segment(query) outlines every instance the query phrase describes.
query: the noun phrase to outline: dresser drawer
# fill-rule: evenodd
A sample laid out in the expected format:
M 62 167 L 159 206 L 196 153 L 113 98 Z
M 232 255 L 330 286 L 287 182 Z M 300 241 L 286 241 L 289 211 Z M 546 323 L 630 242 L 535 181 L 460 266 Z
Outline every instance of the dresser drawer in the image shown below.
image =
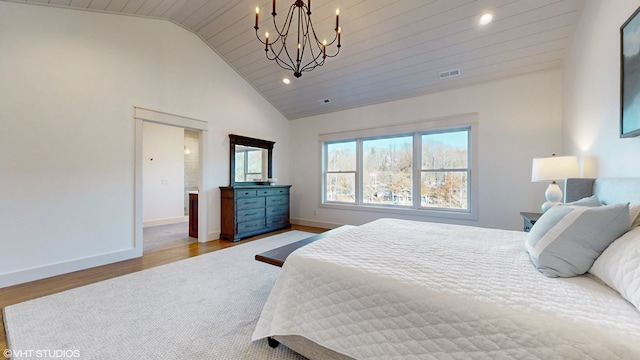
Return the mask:
M 288 214 L 286 215 L 281 215 L 273 217 L 270 217 L 266 219 L 266 226 L 268 227 L 281 226 L 289 226 L 289 218 Z
M 237 220 L 238 222 L 242 222 L 257 219 L 263 219 L 265 216 L 265 209 L 263 208 L 256 208 L 254 209 L 238 210 L 237 213 Z
M 265 220 L 264 218 L 256 220 L 243 222 L 238 222 L 236 232 L 239 233 L 243 233 L 252 231 L 264 228 L 265 226 Z
M 266 193 L 263 195 L 269 196 L 284 195 L 288 196 L 289 194 L 289 188 L 277 188 L 273 189 L 268 189 L 262 190 Z
M 289 197 L 287 196 L 271 196 L 266 198 L 266 205 L 269 206 L 282 206 L 280 205 L 288 206 L 289 202 Z
M 267 217 L 282 216 L 288 216 L 289 212 L 289 208 L 286 204 L 285 206 L 274 206 L 266 208 L 266 213 Z
M 238 210 L 242 210 L 251 208 L 264 207 L 265 207 L 265 198 L 263 197 L 248 197 L 246 198 L 240 198 L 236 200 L 237 211 Z
M 236 198 L 253 197 L 257 196 L 257 191 L 255 190 L 236 190 L 235 192 L 235 196 Z
M 259 196 L 266 196 L 270 194 L 270 189 L 260 189 L 256 191 L 256 195 Z

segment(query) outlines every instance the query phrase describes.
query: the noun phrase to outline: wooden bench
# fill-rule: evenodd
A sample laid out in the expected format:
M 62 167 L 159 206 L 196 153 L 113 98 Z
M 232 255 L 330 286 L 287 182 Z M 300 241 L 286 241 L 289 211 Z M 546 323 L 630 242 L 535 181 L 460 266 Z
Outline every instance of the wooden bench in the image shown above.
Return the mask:
M 328 231 L 327 231 L 293 243 L 277 248 L 255 255 L 255 260 L 263 262 L 280 267 L 282 267 L 287 257 L 294 251 L 313 242 L 329 236 L 335 234 L 342 232 L 355 227 L 350 225 L 345 225 Z

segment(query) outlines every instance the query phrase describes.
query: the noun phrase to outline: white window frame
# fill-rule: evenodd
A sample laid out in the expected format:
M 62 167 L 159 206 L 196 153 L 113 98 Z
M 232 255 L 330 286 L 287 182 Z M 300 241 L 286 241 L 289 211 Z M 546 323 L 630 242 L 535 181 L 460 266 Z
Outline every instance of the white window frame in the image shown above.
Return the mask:
M 465 220 L 478 220 L 478 140 L 478 129 L 477 114 L 473 113 L 422 121 L 422 122 L 402 124 L 319 135 L 319 143 L 322 156 L 321 161 L 321 183 L 319 208 L 375 212 L 403 215 L 413 215 L 423 217 L 432 217 Z M 412 194 L 420 194 L 420 181 L 415 180 L 421 178 L 421 136 L 426 133 L 457 131 L 455 130 L 469 130 L 469 136 L 468 183 L 468 209 L 460 209 L 421 207 L 420 196 L 413 196 L 413 206 L 364 203 L 362 197 L 363 176 L 362 171 L 363 166 L 362 141 L 378 138 L 386 138 L 407 135 L 413 135 L 413 185 Z M 325 186 L 327 173 L 326 144 L 356 140 L 356 165 L 355 202 L 327 202 L 325 198 L 326 194 Z
M 358 203 L 358 194 L 360 187 L 358 184 L 359 172 L 358 164 L 356 164 L 356 169 L 353 171 L 328 171 L 328 160 L 326 156 L 328 152 L 327 147 L 330 143 L 338 143 L 351 142 L 354 140 L 347 139 L 347 140 L 327 142 L 322 143 L 323 148 L 321 153 L 323 154 L 322 165 L 323 170 L 322 173 L 322 187 L 323 191 L 321 197 L 322 195 L 322 202 L 326 202 L 326 186 L 329 174 L 354 174 L 355 176 L 354 192 L 356 197 L 353 202 L 336 201 L 334 200 L 329 202 L 334 204 L 336 203 L 349 204 L 354 205 Z M 358 159 L 358 143 L 356 143 L 356 159 Z

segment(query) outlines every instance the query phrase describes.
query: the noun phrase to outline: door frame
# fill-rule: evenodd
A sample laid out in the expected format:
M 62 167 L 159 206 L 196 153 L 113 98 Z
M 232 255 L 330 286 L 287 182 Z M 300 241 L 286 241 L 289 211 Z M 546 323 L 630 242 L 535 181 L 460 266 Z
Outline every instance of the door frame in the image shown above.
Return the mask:
M 134 247 L 139 254 L 142 255 L 143 249 L 143 176 L 142 172 L 143 166 L 143 126 L 144 122 L 148 122 L 182 128 L 199 132 L 199 163 L 198 186 L 198 242 L 204 242 L 208 241 L 207 206 L 207 192 L 205 188 L 205 183 L 204 174 L 208 173 L 209 167 L 208 155 L 206 151 L 208 147 L 208 127 L 209 123 L 205 121 L 138 107 L 134 107 L 135 136 L 134 205 L 134 222 L 135 226 L 134 235 Z

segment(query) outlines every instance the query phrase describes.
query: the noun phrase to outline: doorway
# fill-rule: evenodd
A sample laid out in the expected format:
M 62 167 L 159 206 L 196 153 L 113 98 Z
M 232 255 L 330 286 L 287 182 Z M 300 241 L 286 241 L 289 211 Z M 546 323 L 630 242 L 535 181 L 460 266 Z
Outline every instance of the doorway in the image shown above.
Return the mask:
M 143 194 L 145 190 L 144 185 L 143 168 L 155 160 L 161 160 L 144 153 L 145 123 L 164 125 L 174 128 L 178 128 L 182 131 L 187 130 L 196 134 L 198 140 L 197 151 L 199 155 L 197 160 L 198 164 L 196 177 L 197 181 L 198 197 L 197 214 L 198 242 L 204 242 L 208 241 L 207 210 L 207 194 L 204 184 L 204 175 L 208 170 L 205 151 L 207 147 L 208 123 L 204 121 L 142 108 L 134 107 L 135 131 L 135 207 L 135 223 L 134 248 L 140 256 L 144 250 L 144 201 Z M 160 186 L 169 186 L 171 181 L 167 178 L 159 178 Z M 180 150 L 183 155 L 186 150 L 183 144 Z M 180 205 L 181 214 L 184 218 L 183 209 Z M 181 192 L 180 201 L 185 201 Z M 193 152 L 197 149 L 188 149 Z
M 198 198 L 199 161 L 199 132 L 178 127 L 144 121 L 143 127 L 143 253 L 147 253 L 181 245 L 186 245 L 197 241 L 197 208 L 192 209 L 193 214 L 189 214 L 189 207 L 197 204 Z

